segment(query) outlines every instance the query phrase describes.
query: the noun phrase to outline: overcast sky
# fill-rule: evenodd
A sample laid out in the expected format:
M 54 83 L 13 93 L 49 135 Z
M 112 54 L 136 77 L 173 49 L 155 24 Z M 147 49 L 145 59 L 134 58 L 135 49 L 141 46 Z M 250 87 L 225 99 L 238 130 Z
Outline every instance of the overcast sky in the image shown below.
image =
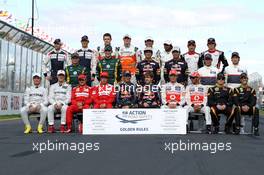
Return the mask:
M 225 52 L 226 56 L 230 62 L 230 56 L 232 51 L 238 51 L 241 56 L 241 64 L 246 66 L 250 73 L 257 71 L 263 76 L 264 74 L 264 58 L 262 58 L 264 47 L 263 40 L 264 42 L 264 1 L 254 0 L 243 0 L 239 1 L 231 0 L 221 0 L 216 1 L 210 0 L 193 0 L 177 1 L 165 0 L 149 1 L 93 0 L 37 0 L 36 25 L 44 30 L 55 38 L 59 38 L 73 48 L 78 49 L 80 46 L 80 37 L 85 34 L 90 38 L 90 47 L 93 49 L 102 44 L 102 35 L 107 32 L 111 33 L 113 38 L 113 46 L 121 46 L 123 35 L 127 33 L 131 35 L 133 45 L 143 48 L 145 36 L 152 36 L 155 41 L 155 47 L 162 49 L 164 40 L 171 40 L 173 44 L 181 47 L 182 52 L 186 52 L 186 42 L 190 39 L 196 40 L 197 44 L 197 53 L 206 50 L 206 42 L 207 38 L 212 37 L 216 38 L 217 48 Z M 7 10 L 17 18 L 27 21 L 31 14 L 31 0 L 0 0 L 0 10 Z

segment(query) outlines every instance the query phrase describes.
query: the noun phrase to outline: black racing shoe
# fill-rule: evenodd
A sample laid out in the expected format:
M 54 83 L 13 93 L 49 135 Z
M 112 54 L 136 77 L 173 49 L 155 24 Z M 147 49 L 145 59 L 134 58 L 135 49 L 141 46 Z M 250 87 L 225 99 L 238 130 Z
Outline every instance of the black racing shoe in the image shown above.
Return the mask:
M 256 136 L 260 136 L 259 131 L 259 129 L 258 128 L 254 128 L 254 135 Z
M 206 134 L 210 134 L 211 132 L 211 125 L 206 125 Z
M 240 133 L 240 127 L 236 127 L 234 133 L 236 134 L 234 135 L 239 135 Z
M 225 128 L 225 133 L 227 134 L 231 134 L 232 132 L 231 131 L 231 127 L 226 125 Z
M 218 134 L 219 132 L 219 126 L 215 126 L 213 132 L 213 134 Z
M 232 127 L 233 133 L 236 133 L 236 124 L 234 123 L 233 122 Z

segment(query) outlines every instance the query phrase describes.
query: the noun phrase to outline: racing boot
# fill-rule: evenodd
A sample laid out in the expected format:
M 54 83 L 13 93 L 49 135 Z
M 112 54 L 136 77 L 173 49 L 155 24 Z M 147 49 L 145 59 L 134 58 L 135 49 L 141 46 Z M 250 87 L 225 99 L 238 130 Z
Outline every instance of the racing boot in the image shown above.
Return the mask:
M 78 129 L 79 133 L 82 133 L 83 131 L 83 124 L 81 123 L 79 123 Z
M 256 136 L 257 136 L 261 135 L 259 133 L 259 129 L 258 128 L 254 128 L 253 134 Z
M 219 126 L 215 126 L 214 129 L 213 134 L 218 134 L 219 132 Z
M 231 134 L 231 127 L 227 125 L 225 125 L 225 133 L 227 134 Z
M 240 133 L 240 127 L 237 126 L 235 129 L 234 133 L 236 134 L 234 135 L 239 135 Z
M 55 131 L 54 125 L 49 125 L 48 129 L 48 133 L 54 133 Z
M 32 132 L 32 129 L 30 125 L 25 125 L 25 129 L 24 134 L 28 134 Z
M 236 126 L 234 122 L 232 125 L 233 134 L 234 133 L 236 133 Z
M 206 125 L 206 134 L 210 134 L 211 132 L 211 125 Z
M 71 133 L 72 131 L 72 125 L 71 124 L 67 124 L 67 131 L 66 129 L 65 133 Z
M 43 125 L 41 124 L 39 124 L 37 128 L 37 132 L 40 134 L 42 134 L 44 132 L 43 129 Z
M 61 125 L 60 128 L 60 132 L 63 133 L 65 132 L 65 125 Z
M 259 125 L 259 110 L 260 109 L 256 108 L 253 116 L 252 123 L 254 127 L 253 133 L 255 136 L 259 136 L 259 134 L 260 136 L 258 127 Z

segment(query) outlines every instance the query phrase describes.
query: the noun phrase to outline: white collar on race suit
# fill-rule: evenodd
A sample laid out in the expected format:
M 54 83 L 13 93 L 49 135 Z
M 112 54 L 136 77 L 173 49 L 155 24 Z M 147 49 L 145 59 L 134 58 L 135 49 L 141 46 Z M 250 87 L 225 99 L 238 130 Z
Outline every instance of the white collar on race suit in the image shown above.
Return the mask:
M 209 69 L 213 67 L 212 65 L 210 66 L 208 66 L 204 65 L 205 68 Z
M 169 82 L 171 86 L 172 84 L 174 86 L 180 84 L 176 81 L 175 83 Z
M 164 50 L 163 53 L 169 54 L 168 55 L 172 53 L 171 51 L 167 52 L 168 51 Z
M 80 50 L 84 51 L 88 51 L 89 50 L 88 46 L 87 48 L 83 48 Z
M 123 47 L 127 49 L 132 47 L 131 43 L 127 48 L 124 44 Z
M 234 68 L 235 66 L 235 68 L 240 66 L 239 65 L 239 64 L 236 65 L 232 64 Z
M 62 49 L 56 50 L 54 48 L 54 52 L 59 53 L 63 50 Z

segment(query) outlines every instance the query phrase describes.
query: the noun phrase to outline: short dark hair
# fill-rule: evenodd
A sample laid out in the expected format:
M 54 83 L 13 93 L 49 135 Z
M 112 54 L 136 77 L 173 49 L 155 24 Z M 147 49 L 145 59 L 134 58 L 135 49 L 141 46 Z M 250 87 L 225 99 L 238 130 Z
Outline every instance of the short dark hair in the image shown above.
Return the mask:
M 110 33 L 105 33 L 103 36 L 103 38 L 108 36 L 108 38 L 109 36 L 111 40 L 112 38 Z
M 225 80 L 225 75 L 224 74 L 220 72 L 220 73 L 217 74 L 217 80 Z

